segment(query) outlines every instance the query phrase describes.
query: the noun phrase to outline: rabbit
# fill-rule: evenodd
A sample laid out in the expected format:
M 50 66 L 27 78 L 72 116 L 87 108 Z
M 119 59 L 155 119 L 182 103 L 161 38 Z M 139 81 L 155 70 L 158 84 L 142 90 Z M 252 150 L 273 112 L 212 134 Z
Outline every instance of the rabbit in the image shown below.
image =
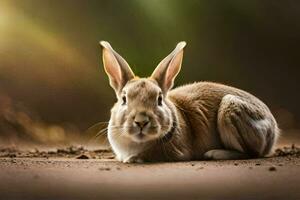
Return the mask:
M 109 79 L 110 85 L 116 93 L 117 101 L 111 110 L 111 115 L 108 126 L 108 140 L 117 160 L 126 163 L 159 162 L 167 162 L 201 160 L 209 159 L 214 160 L 244 159 L 264 157 L 270 155 L 280 132 L 276 121 L 268 107 L 256 97 L 245 91 L 218 83 L 208 82 L 197 82 L 172 89 L 176 77 L 180 71 L 186 42 L 179 42 L 174 50 L 160 62 L 150 77 L 146 78 L 140 78 L 135 75 L 125 60 L 105 41 L 101 41 L 103 65 Z

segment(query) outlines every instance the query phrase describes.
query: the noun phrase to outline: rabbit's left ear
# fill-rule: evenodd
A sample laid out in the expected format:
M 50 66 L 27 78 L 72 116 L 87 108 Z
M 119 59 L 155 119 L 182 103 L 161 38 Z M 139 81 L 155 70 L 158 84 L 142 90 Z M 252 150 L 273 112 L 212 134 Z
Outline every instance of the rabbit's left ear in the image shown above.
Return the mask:
M 152 79 L 156 80 L 159 85 L 165 94 L 169 89 L 171 89 L 174 83 L 174 81 L 181 68 L 182 61 L 183 57 L 183 50 L 186 45 L 186 42 L 179 42 L 174 50 L 165 58 L 160 62 L 154 71 L 151 76 Z
M 126 84 L 129 80 L 133 79 L 135 76 L 125 59 L 123 58 L 115 51 L 114 50 L 109 43 L 105 41 L 101 41 L 100 44 L 102 46 L 103 56 L 103 62 L 105 71 L 109 77 L 110 83 L 110 84 L 115 91 L 117 95 L 118 96 L 122 89 Z

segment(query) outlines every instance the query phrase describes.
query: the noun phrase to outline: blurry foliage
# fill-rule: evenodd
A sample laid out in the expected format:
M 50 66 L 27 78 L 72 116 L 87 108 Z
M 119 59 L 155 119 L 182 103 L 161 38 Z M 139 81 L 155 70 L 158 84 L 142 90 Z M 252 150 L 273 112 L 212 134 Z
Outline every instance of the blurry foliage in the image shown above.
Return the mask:
M 28 144 L 32 143 L 37 144 L 49 145 L 66 144 L 70 144 L 76 141 L 79 142 L 79 132 L 76 127 L 69 124 L 61 125 L 51 125 L 41 121 L 40 119 L 31 112 L 27 110 L 24 106 L 18 103 L 11 101 L 13 100 L 8 97 L 0 94 L 0 145 L 18 146 L 25 142 Z
M 96 1 L 54 0 L 1 0 L 0 6 L 0 91 L 38 113 L 42 121 L 52 124 L 71 123 L 83 130 L 99 121 L 107 121 L 109 117 L 109 110 L 115 100 L 114 92 L 109 86 L 107 78 L 102 68 L 101 54 L 98 42 L 106 39 L 129 63 L 138 76 L 148 76 L 159 62 L 172 50 L 178 41 L 185 40 L 188 44 L 185 54 L 182 70 L 177 80 L 176 85 L 188 82 L 207 80 L 225 83 L 247 90 L 261 98 L 274 110 L 285 110 L 296 119 L 300 117 L 299 96 L 300 85 L 298 80 L 299 76 L 300 14 L 300 2 L 292 0 L 282 1 L 261 0 L 247 1 L 232 0 L 228 1 L 164 0 L 130 0 L 126 1 L 108 0 Z

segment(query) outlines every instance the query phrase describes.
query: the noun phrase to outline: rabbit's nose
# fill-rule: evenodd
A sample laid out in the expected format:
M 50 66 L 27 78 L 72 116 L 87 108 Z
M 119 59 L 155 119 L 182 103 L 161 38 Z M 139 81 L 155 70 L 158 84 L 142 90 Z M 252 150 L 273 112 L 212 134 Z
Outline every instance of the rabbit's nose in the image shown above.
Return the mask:
M 145 127 L 150 121 L 148 116 L 142 113 L 141 114 L 137 114 L 134 119 L 134 123 L 141 128 Z

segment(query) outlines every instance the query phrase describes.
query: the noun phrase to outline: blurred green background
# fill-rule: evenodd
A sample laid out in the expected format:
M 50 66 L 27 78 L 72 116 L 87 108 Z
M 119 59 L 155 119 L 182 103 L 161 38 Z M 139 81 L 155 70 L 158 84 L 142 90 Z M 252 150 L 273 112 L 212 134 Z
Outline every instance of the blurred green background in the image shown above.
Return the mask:
M 191 82 L 205 80 L 220 82 L 241 88 L 255 94 L 270 106 L 281 126 L 289 134 L 298 134 L 297 122 L 300 117 L 299 51 L 300 41 L 300 1 L 292 0 L 281 1 L 261 0 L 244 1 L 236 0 L 221 1 L 171 0 L 129 0 L 125 1 L 111 0 L 92 1 L 68 0 L 0 0 L 0 135 L 2 140 L 12 143 L 23 137 L 41 142 L 54 141 L 62 135 L 69 139 L 87 128 L 100 121 L 108 121 L 110 108 L 115 100 L 114 91 L 109 87 L 108 80 L 103 70 L 99 40 L 107 40 L 127 60 L 137 75 L 148 76 L 159 62 L 163 58 L 173 49 L 178 41 L 185 40 L 187 44 L 182 70 L 175 85 Z M 52 135 L 41 140 L 40 136 L 48 134 Z M 24 132 L 38 136 L 25 136 L 21 132 Z M 29 129 L 38 129 L 31 133 Z

